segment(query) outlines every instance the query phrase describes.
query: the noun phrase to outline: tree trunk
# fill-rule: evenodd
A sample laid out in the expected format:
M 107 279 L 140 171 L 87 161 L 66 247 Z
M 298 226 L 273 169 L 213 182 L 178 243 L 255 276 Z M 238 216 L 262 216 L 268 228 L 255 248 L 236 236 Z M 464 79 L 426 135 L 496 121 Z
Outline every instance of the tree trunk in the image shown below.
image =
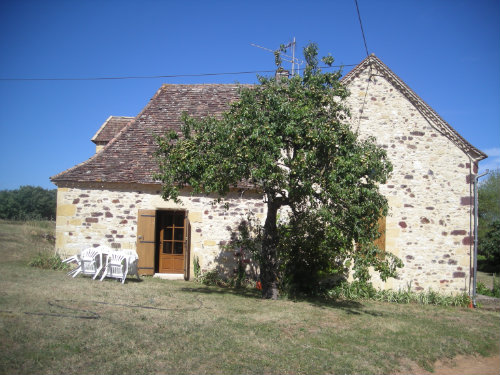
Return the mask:
M 276 201 L 268 197 L 267 208 L 267 215 L 264 226 L 260 270 L 260 275 L 262 286 L 262 297 L 266 299 L 271 299 L 276 300 L 278 297 L 278 270 L 277 247 L 279 241 L 276 220 L 277 222 L 277 213 L 280 206 Z

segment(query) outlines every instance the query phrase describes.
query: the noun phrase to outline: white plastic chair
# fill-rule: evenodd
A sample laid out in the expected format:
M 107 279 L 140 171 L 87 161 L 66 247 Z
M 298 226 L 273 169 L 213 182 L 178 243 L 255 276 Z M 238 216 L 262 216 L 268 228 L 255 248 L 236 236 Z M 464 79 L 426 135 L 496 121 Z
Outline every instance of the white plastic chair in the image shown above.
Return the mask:
M 80 260 L 79 255 L 74 255 L 72 256 L 67 258 L 63 260 L 62 259 L 62 263 L 66 263 L 69 265 L 70 263 L 74 263 L 78 266 L 68 272 L 67 275 L 72 275 L 80 270 Z
M 107 255 L 106 265 L 104 271 L 100 280 L 102 281 L 106 277 L 121 279 L 122 284 L 124 283 L 128 272 L 128 263 L 127 256 L 121 252 L 112 252 Z
M 136 251 L 134 250 L 122 250 L 118 252 L 128 257 L 127 258 L 128 266 L 128 274 L 131 275 L 136 275 L 137 279 L 141 280 L 140 279 L 140 277 L 138 273 L 138 255 Z
M 94 279 L 96 279 L 102 270 L 105 265 L 104 258 L 104 257 L 113 252 L 113 249 L 103 245 L 99 245 L 95 250 L 99 252 L 100 255 L 99 266 L 95 274 Z
M 75 270 L 73 274 L 73 278 L 77 276 L 77 275 L 81 273 L 84 275 L 92 275 L 94 279 L 95 279 L 101 268 L 101 264 L 102 258 L 100 251 L 94 248 L 87 248 L 89 249 L 84 249 L 81 253 L 79 257 L 79 267 Z

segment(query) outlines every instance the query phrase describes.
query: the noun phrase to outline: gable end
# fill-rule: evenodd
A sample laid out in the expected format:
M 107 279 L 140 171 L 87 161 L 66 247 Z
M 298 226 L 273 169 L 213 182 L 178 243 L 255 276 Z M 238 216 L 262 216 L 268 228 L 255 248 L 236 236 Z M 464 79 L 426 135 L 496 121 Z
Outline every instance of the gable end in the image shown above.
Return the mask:
M 449 124 L 442 118 L 424 101 L 377 57 L 373 54 L 366 58 L 352 70 L 343 77 L 341 81 L 344 85 L 348 85 L 364 71 L 374 67 L 399 91 L 418 109 L 420 113 L 432 123 L 438 131 L 452 141 L 458 147 L 475 161 L 484 160 L 487 156 L 486 154 L 472 145 L 466 140 Z

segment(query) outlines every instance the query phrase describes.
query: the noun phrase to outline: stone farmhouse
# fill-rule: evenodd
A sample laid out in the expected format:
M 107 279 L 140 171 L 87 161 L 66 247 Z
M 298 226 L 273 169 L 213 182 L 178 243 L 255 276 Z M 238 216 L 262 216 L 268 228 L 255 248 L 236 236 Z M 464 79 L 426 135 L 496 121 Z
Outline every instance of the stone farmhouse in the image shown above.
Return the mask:
M 238 225 L 251 212 L 262 220 L 265 216 L 265 206 L 260 192 L 244 187 L 233 190 L 220 204 L 214 204 L 214 197 L 192 195 L 188 189 L 183 192 L 180 205 L 160 197 L 160 185 L 151 177 L 157 169 L 155 158 L 155 136 L 180 127 L 180 115 L 185 112 L 196 117 L 220 113 L 228 108 L 229 103 L 238 99 L 238 86 L 234 84 L 210 84 L 190 85 L 164 84 L 136 117 L 109 117 L 92 139 L 96 146 L 96 154 L 86 161 L 51 178 L 58 187 L 56 233 L 56 251 L 64 255 L 75 254 L 85 247 L 103 245 L 118 249 L 136 249 L 139 255 L 139 267 L 142 274 L 175 274 L 188 279 L 193 277 L 193 260 L 197 258 L 203 271 L 225 264 L 229 267 L 234 258 L 233 253 L 225 253 L 222 248 Z M 397 279 L 391 279 L 384 283 L 375 279 L 375 286 L 397 289 L 411 286 L 413 290 L 431 289 L 448 293 L 464 292 L 469 287 L 471 270 L 473 207 L 473 181 L 479 162 L 487 156 L 464 139 L 378 58 L 372 54 L 341 79 L 350 91 L 351 125 L 362 137 L 373 136 L 386 151 L 395 168 L 388 182 L 379 188 L 388 199 L 391 210 L 380 226 L 386 229 L 377 244 L 400 257 L 405 264 Z

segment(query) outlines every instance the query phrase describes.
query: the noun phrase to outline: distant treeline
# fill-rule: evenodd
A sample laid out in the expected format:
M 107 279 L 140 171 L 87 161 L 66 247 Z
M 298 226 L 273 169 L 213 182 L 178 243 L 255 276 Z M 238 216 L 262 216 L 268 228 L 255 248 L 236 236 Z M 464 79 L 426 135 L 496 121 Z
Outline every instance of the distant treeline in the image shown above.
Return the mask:
M 22 186 L 18 189 L 14 190 L 0 190 L 0 219 L 9 220 L 35 220 L 46 219 L 51 220 L 56 218 L 56 189 L 49 190 L 41 187 L 27 186 Z

